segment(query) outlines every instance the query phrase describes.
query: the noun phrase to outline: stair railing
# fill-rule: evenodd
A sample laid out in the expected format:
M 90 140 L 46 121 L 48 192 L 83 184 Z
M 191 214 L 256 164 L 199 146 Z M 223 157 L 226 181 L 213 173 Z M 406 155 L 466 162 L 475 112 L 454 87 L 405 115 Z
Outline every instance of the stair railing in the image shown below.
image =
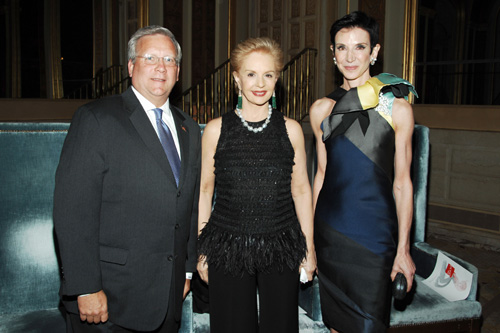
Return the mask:
M 107 96 L 121 93 L 127 89 L 130 85 L 130 78 L 123 74 L 123 66 L 119 65 L 113 65 L 103 70 L 99 70 L 93 78 L 74 91 L 64 96 L 64 98 L 71 99 L 95 99 Z
M 228 110 L 233 108 L 234 80 L 230 71 L 230 62 L 227 60 L 219 66 L 199 83 L 183 92 L 180 99 L 180 106 L 183 111 L 189 114 L 193 119 L 199 123 L 206 123 L 212 119 L 220 116 Z
M 283 83 L 284 95 L 282 99 L 283 102 L 281 110 L 287 117 L 294 119 L 300 122 L 308 115 L 309 108 L 315 100 L 315 86 L 316 64 L 315 60 L 317 53 L 317 49 L 306 48 L 289 61 L 285 66 L 281 74 L 281 79 Z
M 206 123 L 210 120 L 220 116 L 226 112 L 234 109 L 237 93 L 231 71 L 229 60 L 227 60 L 199 83 L 183 92 L 177 104 L 198 123 Z M 284 67 L 276 87 L 278 107 L 287 117 L 300 121 L 307 115 L 310 106 L 314 100 L 314 86 L 316 70 L 315 61 L 317 50 L 306 48 L 290 60 Z

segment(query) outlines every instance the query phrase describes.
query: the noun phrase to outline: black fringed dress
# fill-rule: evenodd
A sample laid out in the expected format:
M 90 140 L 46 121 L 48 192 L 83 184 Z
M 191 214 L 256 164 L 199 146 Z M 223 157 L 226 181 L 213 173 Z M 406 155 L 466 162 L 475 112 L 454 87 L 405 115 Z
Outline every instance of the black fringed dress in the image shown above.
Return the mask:
M 271 267 L 281 270 L 287 266 L 293 270 L 297 269 L 306 254 L 306 243 L 296 215 L 291 193 L 291 178 L 294 162 L 294 151 L 288 136 L 283 115 L 274 109 L 269 124 L 262 132 L 256 133 L 250 131 L 242 125 L 240 119 L 233 111 L 222 116 L 222 127 L 215 155 L 215 172 L 216 196 L 213 211 L 209 220 L 199 236 L 198 249 L 199 255 L 205 255 L 210 268 L 223 269 L 224 273 L 237 276 L 246 271 L 251 274 L 267 272 Z M 260 126 L 263 122 L 251 123 L 256 127 Z

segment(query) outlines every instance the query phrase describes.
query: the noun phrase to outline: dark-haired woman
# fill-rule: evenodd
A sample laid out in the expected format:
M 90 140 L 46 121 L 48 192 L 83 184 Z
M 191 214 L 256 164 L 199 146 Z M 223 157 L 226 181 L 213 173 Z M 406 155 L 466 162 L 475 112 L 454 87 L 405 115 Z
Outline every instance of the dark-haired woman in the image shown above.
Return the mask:
M 403 272 L 408 282 L 408 292 L 412 285 L 415 267 L 410 254 L 410 232 L 412 219 L 413 193 L 410 171 L 412 152 L 411 142 L 414 125 L 412 109 L 406 99 L 410 91 L 415 94 L 413 87 L 406 81 L 389 74 L 381 74 L 371 78 L 369 66 L 375 63 L 380 47 L 378 43 L 378 25 L 375 20 L 360 12 L 354 12 L 335 22 L 330 30 L 332 46 L 333 60 L 343 77 L 343 84 L 331 94 L 315 102 L 310 110 L 311 124 L 316 137 L 318 169 L 314 182 L 313 199 L 315 210 L 315 244 L 317 253 L 322 313 L 326 325 L 334 332 L 385 332 L 389 322 L 391 295 L 391 282 L 398 272 Z

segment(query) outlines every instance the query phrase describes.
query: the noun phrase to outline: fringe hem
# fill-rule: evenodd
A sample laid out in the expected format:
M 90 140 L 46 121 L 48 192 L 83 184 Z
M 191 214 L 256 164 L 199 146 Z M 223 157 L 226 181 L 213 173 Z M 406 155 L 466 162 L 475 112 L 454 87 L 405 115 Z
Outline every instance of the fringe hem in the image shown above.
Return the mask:
M 198 255 L 202 255 L 206 256 L 209 267 L 223 268 L 225 274 L 230 274 L 234 276 L 238 276 L 245 272 L 252 274 L 268 272 L 271 267 L 277 267 L 280 272 L 287 266 L 291 269 L 297 269 L 306 255 L 307 249 L 305 238 L 298 222 L 275 233 L 254 235 L 234 232 L 228 230 L 209 221 L 200 234 L 198 241 Z

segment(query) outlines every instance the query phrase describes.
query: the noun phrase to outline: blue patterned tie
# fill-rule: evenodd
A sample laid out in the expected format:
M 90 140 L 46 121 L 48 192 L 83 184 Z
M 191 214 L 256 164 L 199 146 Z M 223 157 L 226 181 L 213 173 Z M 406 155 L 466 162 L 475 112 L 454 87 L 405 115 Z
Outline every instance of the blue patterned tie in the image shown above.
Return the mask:
M 177 185 L 178 187 L 180 174 L 181 164 L 180 160 L 171 132 L 169 128 L 162 119 L 162 109 L 158 108 L 153 109 L 155 114 L 157 127 L 160 140 L 169 161 Z

